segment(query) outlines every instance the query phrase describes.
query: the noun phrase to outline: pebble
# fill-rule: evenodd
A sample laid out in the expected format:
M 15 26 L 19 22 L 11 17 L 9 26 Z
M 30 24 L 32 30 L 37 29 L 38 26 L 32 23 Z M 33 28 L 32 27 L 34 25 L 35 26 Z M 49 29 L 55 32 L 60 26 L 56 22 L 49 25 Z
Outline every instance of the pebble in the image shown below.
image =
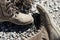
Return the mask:
M 22 40 L 21 37 L 18 37 L 18 40 Z
M 16 34 L 12 33 L 12 37 L 15 38 L 16 36 Z
M 60 6 L 56 7 L 60 10 Z
M 3 32 L 0 32 L 0 36 L 4 35 L 3 34 Z

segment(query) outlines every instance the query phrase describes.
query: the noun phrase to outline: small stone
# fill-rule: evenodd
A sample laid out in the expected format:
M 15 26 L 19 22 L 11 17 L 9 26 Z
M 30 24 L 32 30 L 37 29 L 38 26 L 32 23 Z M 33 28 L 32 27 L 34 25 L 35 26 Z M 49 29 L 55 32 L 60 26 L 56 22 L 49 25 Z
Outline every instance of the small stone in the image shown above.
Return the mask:
M 9 38 L 12 40 L 13 40 L 13 37 Z
M 29 38 L 30 37 L 34 36 L 33 35 L 32 36 L 30 32 Z
M 31 35 L 34 36 L 35 34 L 36 33 L 32 32 Z
M 60 6 L 56 7 L 59 9 L 60 9 Z
M 51 10 L 48 11 L 51 13 L 53 13 L 53 11 Z
M 53 8 L 54 12 L 58 12 L 58 9 L 56 7 L 54 10 Z
M 11 39 L 6 39 L 9 40 Z
M 22 40 L 21 37 L 18 37 L 18 40 Z
M 16 36 L 16 34 L 12 33 L 12 37 L 15 38 Z
M 3 34 L 3 32 L 0 32 L 0 36 L 4 35 Z

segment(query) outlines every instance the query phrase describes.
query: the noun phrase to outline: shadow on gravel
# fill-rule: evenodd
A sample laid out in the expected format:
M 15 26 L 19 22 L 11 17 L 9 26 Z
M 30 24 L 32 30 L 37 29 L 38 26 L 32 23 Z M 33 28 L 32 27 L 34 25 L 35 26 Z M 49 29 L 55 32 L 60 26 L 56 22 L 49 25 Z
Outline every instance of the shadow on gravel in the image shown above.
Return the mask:
M 31 24 L 22 26 L 23 25 L 18 25 L 8 22 L 2 22 L 4 23 L 0 23 L 0 32 L 18 32 L 16 33 L 21 32 L 23 32 L 27 30 L 27 29 L 31 27 Z
M 0 33 L 1 31 L 4 32 L 19 32 L 17 33 L 22 32 L 23 32 L 27 30 L 28 29 L 33 27 L 32 24 L 24 25 L 25 26 L 21 25 L 17 25 L 10 22 L 2 22 L 4 23 L 0 23 Z M 34 23 L 36 28 L 39 29 L 39 28 L 41 24 L 40 14 L 35 13 L 34 15 L 33 13 Z

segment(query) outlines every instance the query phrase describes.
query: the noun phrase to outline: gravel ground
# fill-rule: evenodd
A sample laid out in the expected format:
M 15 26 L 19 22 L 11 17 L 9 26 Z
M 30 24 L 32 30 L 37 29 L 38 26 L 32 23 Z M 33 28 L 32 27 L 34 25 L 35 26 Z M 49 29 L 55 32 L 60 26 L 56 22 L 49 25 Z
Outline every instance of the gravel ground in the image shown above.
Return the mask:
M 0 23 L 0 40 L 19 40 L 23 39 L 21 37 L 26 37 L 27 39 L 27 35 L 29 38 L 30 35 L 28 34 L 31 34 L 31 32 L 33 36 L 34 35 L 34 32 L 30 25 L 31 24 L 23 26 L 19 25 L 19 26 L 15 24 L 8 22 L 2 22 L 4 23 Z M 27 28 L 27 26 L 28 26 L 28 27 Z M 26 38 L 23 38 L 24 39 Z M 32 32 L 33 32 L 33 33 L 32 33 Z
M 31 31 L 34 31 L 30 29 L 28 30 L 28 28 L 31 28 L 30 25 L 21 26 L 21 27 L 17 25 L 11 23 L 5 22 L 4 23 L 0 23 L 0 40 L 21 40 L 21 38 L 20 38 L 22 36 L 20 35 L 23 32 L 27 30 L 28 30 L 27 32 L 29 31 L 30 34 Z M 59 28 L 60 29 L 60 1 L 59 0 L 37 0 L 34 3 L 38 4 L 37 3 L 40 3 L 41 5 L 45 6 L 48 10 L 47 11 L 49 11 L 50 16 L 52 16 L 54 22 L 56 24 L 57 28 Z M 33 10 L 34 12 L 38 12 L 37 9 L 36 10 Z M 25 26 L 28 26 L 28 27 L 25 27 Z M 36 6 L 35 4 L 33 5 Z M 36 3 L 36 2 L 38 2 Z M 26 33 L 25 33 L 26 34 Z M 24 34 L 23 34 L 24 35 Z M 29 35 L 29 34 L 28 35 Z

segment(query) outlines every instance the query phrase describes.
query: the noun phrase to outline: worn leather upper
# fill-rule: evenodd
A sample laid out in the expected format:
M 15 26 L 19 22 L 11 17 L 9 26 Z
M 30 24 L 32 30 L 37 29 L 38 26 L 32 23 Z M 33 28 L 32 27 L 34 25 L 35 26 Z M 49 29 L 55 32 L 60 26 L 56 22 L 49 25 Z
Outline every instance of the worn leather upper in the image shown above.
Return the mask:
M 0 0 L 0 20 L 2 20 L 2 21 L 9 21 L 16 24 L 19 24 L 19 25 L 26 25 L 26 24 L 29 24 L 33 22 L 33 18 L 32 15 L 29 13 L 29 10 L 31 6 L 29 2 L 31 2 L 28 0 L 25 2 L 25 0 L 23 1 L 22 0 Z M 26 2 L 28 2 L 26 3 Z M 28 3 L 28 4 L 27 4 Z

